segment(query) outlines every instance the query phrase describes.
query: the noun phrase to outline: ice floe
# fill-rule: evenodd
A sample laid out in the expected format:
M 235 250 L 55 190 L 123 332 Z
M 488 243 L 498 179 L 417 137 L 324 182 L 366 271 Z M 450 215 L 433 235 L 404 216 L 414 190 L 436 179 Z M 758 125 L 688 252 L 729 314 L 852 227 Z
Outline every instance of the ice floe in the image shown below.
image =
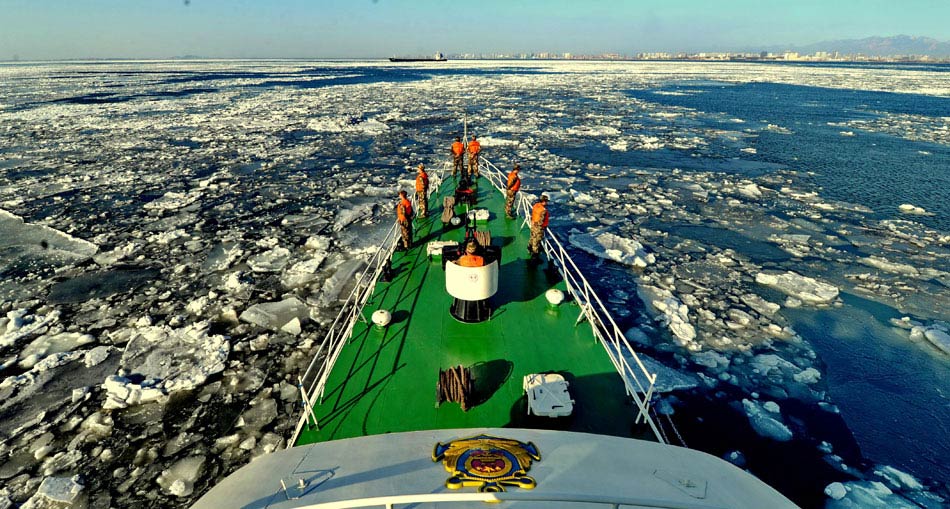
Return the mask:
M 650 264 L 655 262 L 655 258 L 652 254 L 647 252 L 643 244 L 632 238 L 624 238 L 609 232 L 589 233 L 575 232 L 570 233 L 569 241 L 572 245 L 595 256 L 603 258 L 634 267 L 643 268 Z

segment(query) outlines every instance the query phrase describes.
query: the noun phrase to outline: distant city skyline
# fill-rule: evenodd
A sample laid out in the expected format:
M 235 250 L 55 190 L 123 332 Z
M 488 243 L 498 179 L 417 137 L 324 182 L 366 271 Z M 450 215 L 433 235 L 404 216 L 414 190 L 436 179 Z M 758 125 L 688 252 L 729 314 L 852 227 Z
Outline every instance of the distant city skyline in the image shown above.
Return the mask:
M 151 0 L 147 2 L 122 0 L 0 0 L 0 60 L 44 60 L 98 58 L 165 58 L 188 55 L 216 58 L 381 58 L 396 55 L 423 55 L 441 51 L 448 54 L 537 53 L 610 54 L 781 51 L 825 41 L 905 34 L 950 41 L 950 2 L 943 0 L 839 0 L 832 2 L 809 0 L 704 0 L 672 0 L 657 6 L 645 1 L 495 0 L 457 4 L 434 0 Z

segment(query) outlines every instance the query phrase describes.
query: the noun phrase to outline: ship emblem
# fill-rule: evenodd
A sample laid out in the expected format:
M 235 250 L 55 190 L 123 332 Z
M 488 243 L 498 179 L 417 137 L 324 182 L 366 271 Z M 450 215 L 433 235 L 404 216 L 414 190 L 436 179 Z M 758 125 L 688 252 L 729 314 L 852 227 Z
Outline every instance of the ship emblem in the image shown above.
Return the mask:
M 536 481 L 531 477 L 526 475 L 533 461 L 540 461 L 541 457 L 537 448 L 532 442 L 526 443 L 515 440 L 483 435 L 436 444 L 432 456 L 433 461 L 442 461 L 445 468 L 452 476 L 445 481 L 446 488 L 459 489 L 463 487 L 477 487 L 479 492 L 496 492 L 505 491 L 505 486 L 513 486 L 529 489 L 536 487 Z

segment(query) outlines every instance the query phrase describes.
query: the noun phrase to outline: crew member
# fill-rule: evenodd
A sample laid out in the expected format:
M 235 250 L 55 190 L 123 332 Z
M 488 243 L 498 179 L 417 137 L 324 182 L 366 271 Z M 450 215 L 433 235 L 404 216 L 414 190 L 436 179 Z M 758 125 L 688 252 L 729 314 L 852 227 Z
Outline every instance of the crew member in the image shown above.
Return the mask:
M 412 224 L 413 210 L 412 205 L 405 191 L 399 191 L 399 202 L 396 207 L 397 221 L 401 229 L 402 245 L 400 246 L 401 250 L 407 250 L 410 248 L 412 239 Z
M 485 265 L 483 257 L 475 254 L 477 247 L 475 242 L 473 241 L 466 244 L 466 254 L 460 257 L 456 262 L 457 265 L 464 267 L 480 267 Z
M 519 174 L 521 165 L 515 164 L 512 171 L 508 174 L 507 185 L 505 211 L 506 217 L 510 219 L 514 218 L 513 210 L 515 201 L 516 194 L 520 190 L 521 180 Z
M 423 218 L 427 217 L 428 200 L 429 182 L 429 178 L 425 170 L 424 164 L 418 164 L 418 171 L 415 182 L 416 196 L 416 201 L 419 211 L 419 217 Z
M 543 194 L 539 201 L 532 207 L 530 235 L 528 249 L 530 258 L 534 260 L 538 258 L 545 231 L 549 222 L 549 214 L 547 210 L 548 196 Z
M 473 176 L 478 177 L 479 173 L 479 166 L 480 144 L 477 140 L 475 135 L 473 135 L 468 145 L 469 161 L 468 173 L 470 177 Z
M 461 137 L 456 137 L 455 141 L 452 145 L 451 150 L 453 157 L 454 164 L 453 169 L 453 178 L 459 172 L 463 173 L 464 177 L 463 156 L 465 151 L 465 147 L 461 140 Z

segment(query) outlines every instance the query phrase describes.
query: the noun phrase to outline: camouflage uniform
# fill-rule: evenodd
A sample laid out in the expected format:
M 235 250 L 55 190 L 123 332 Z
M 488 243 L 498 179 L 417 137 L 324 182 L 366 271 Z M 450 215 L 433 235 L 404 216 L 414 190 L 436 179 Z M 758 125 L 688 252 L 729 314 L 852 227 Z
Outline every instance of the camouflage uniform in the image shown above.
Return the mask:
M 506 198 L 505 211 L 506 217 L 510 218 L 514 217 L 513 211 L 517 190 L 508 189 L 506 192 Z
M 399 221 L 398 223 L 401 229 L 401 235 L 403 246 L 407 250 L 411 247 L 412 239 L 412 223 L 410 219 L 406 221 Z
M 538 224 L 533 224 L 531 225 L 528 249 L 529 253 L 532 258 L 538 257 L 544 236 L 545 228 Z
M 454 163 L 452 176 L 456 176 L 459 171 L 464 175 L 463 154 L 456 155 L 453 153 Z
M 468 172 L 469 176 L 473 176 L 477 177 L 479 174 L 479 152 L 474 154 L 470 154 L 469 161 L 469 165 Z
M 419 217 L 423 218 L 427 217 L 428 191 L 417 191 L 416 196 L 417 200 L 418 212 Z

